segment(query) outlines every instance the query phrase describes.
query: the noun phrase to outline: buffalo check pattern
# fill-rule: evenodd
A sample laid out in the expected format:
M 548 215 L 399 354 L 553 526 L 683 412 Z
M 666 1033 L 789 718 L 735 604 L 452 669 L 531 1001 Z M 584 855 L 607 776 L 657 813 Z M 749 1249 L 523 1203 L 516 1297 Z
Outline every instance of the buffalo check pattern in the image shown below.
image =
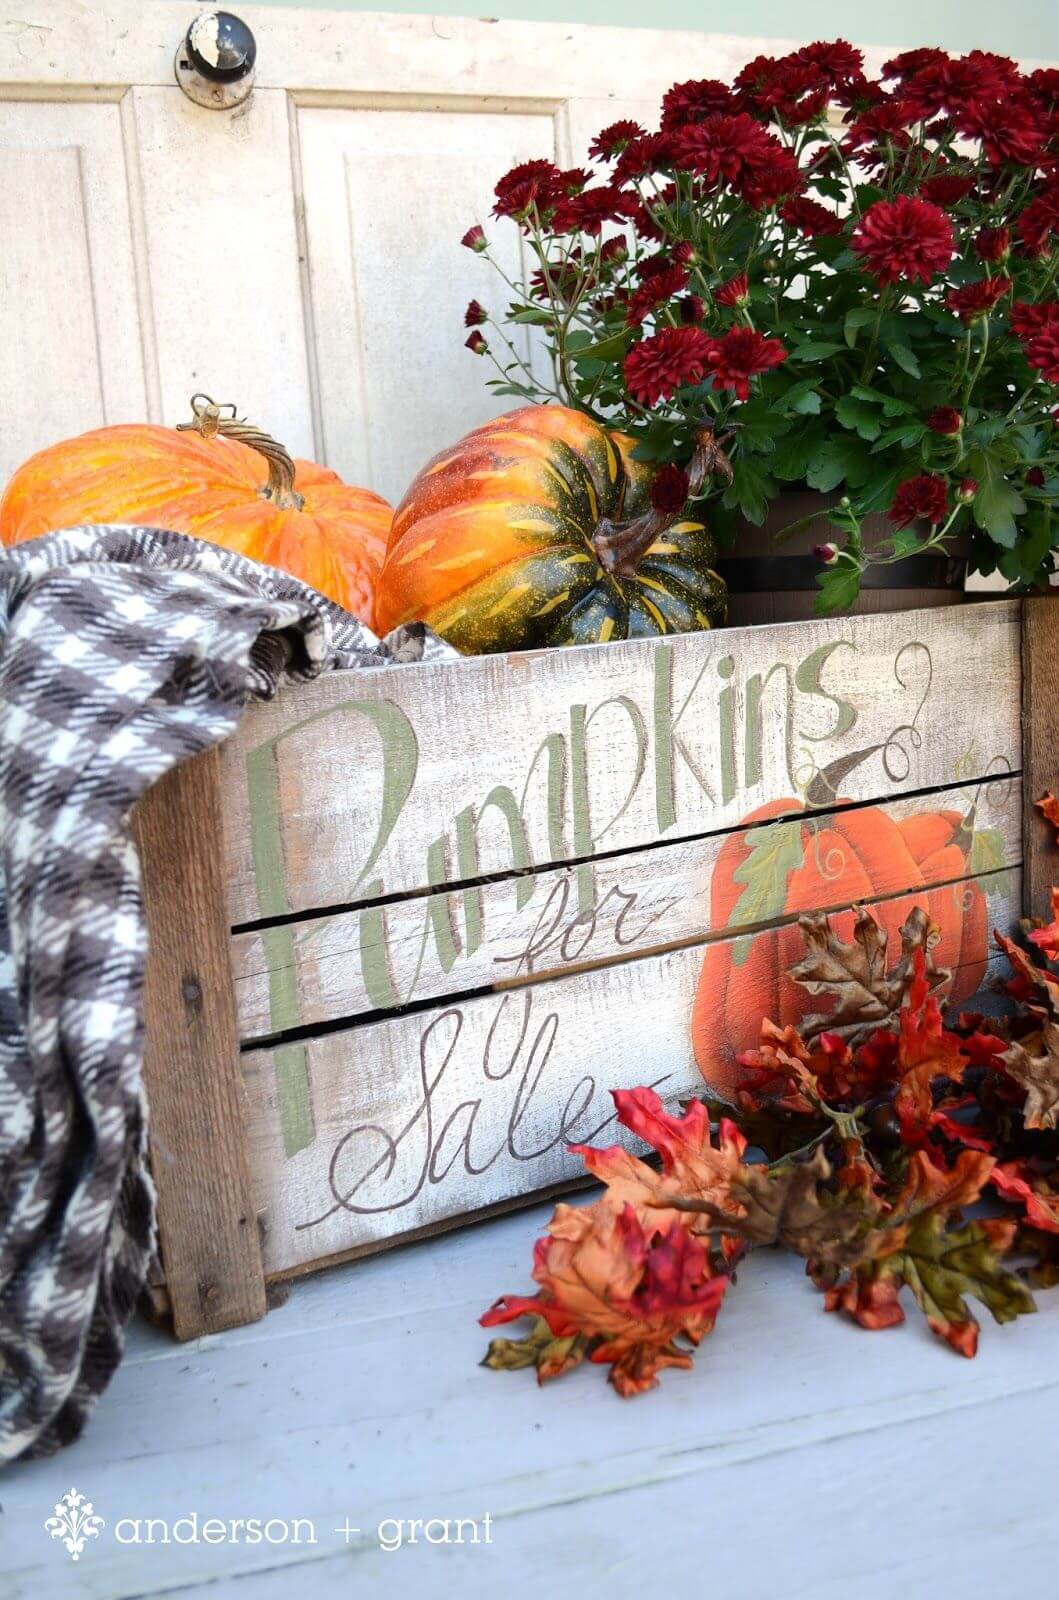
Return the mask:
M 75 527 L 0 553 L 0 1461 L 49 1453 L 76 1438 L 121 1358 L 126 1325 L 142 1289 L 155 1245 L 154 1196 L 146 1161 L 146 1112 L 141 1081 L 143 984 L 146 943 L 138 861 L 128 821 L 137 798 L 169 768 L 228 736 L 249 700 L 271 698 L 285 680 L 305 680 L 322 672 L 450 656 L 452 651 L 420 626 L 402 629 L 382 643 L 357 620 L 293 578 L 213 546 L 172 532 L 138 527 Z

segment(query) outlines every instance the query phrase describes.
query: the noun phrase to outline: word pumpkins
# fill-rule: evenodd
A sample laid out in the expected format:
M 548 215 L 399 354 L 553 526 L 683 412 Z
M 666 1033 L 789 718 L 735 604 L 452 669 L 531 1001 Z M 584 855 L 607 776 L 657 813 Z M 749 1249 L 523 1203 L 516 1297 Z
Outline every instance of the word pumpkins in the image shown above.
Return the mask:
M 195 420 L 175 430 L 149 425 L 119 425 L 93 431 L 38 452 L 17 470 L 0 502 L 0 542 L 10 545 L 80 523 L 136 523 L 191 534 L 294 575 L 370 625 L 373 617 L 375 583 L 384 553 L 392 511 L 387 503 L 372 492 L 344 484 L 333 471 L 307 461 L 295 460 L 264 432 L 234 418 L 234 408 L 218 406 L 201 394 L 191 401 Z M 263 457 L 269 468 L 264 484 Z
M 377 592 L 376 629 L 383 634 L 401 622 L 421 620 L 465 654 L 587 643 L 706 629 L 724 619 L 726 589 L 710 565 L 715 555 L 715 541 L 700 523 L 682 519 L 683 506 L 666 512 L 651 505 L 651 486 L 658 470 L 632 459 L 634 441 L 573 410 L 557 406 L 528 406 L 487 423 L 432 460 L 416 477 L 395 514 Z M 689 472 L 692 493 L 699 486 Z
M 900 927 L 910 911 L 910 895 L 938 927 L 941 937 L 933 952 L 936 966 L 953 969 L 950 999 L 957 1002 L 975 994 L 985 973 L 988 935 L 986 898 L 976 882 L 953 883 L 967 873 L 974 818 L 949 810 L 919 813 L 897 820 L 875 805 L 831 816 L 767 820 L 797 810 L 797 801 L 780 799 L 744 819 L 755 827 L 729 837 L 718 855 L 711 882 L 711 926 L 718 929 L 791 914 L 873 900 L 898 888 L 910 892 L 871 907 L 873 917 L 888 936 L 891 963 L 900 949 Z M 698 1067 L 710 1086 L 728 1095 L 741 1082 L 737 1054 L 757 1046 L 763 1018 L 786 1025 L 817 1009 L 817 1001 L 787 973 L 805 954 L 804 942 L 795 922 L 784 927 L 709 945 L 701 970 L 692 1018 L 693 1046 Z M 832 917 L 832 924 L 843 940 L 851 937 L 854 913 Z

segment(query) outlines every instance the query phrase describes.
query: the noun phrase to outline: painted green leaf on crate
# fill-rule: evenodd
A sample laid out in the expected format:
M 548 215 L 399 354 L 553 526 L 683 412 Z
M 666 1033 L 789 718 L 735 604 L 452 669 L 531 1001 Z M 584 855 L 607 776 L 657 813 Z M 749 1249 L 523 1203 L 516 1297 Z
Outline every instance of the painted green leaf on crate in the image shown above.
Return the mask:
M 746 858 L 734 872 L 733 879 L 744 887 L 732 910 L 728 925 L 735 926 L 772 920 L 782 914 L 785 905 L 789 875 L 805 864 L 801 820 L 789 822 L 779 822 L 750 830 L 745 837 L 749 850 Z M 740 967 L 747 958 L 751 942 L 750 936 L 737 940 L 733 953 L 733 964 Z

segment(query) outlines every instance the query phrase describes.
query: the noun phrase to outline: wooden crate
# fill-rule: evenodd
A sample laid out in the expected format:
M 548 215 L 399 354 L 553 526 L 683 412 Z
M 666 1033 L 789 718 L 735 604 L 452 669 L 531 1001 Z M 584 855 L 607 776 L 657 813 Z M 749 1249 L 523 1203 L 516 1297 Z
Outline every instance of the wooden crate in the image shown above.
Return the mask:
M 267 1284 L 491 1214 L 571 1184 L 581 1167 L 565 1146 L 617 1137 L 608 1090 L 648 1082 L 670 1103 L 703 1088 L 694 1048 L 717 1077 L 777 1001 L 776 973 L 791 956 L 796 912 L 866 901 L 894 928 L 913 904 L 927 904 L 948 934 L 955 997 L 967 997 L 982 977 L 991 926 L 1010 926 L 1026 902 L 1044 910 L 1046 831 L 1029 802 L 1056 782 L 1055 614 L 1046 599 L 784 625 L 324 677 L 249 710 L 234 737 L 160 782 L 138 809 L 150 935 L 146 1067 L 165 1285 L 182 1338 L 251 1320 L 265 1311 Z M 932 823 L 908 820 L 942 811 L 967 819 L 943 864 L 929 862 Z

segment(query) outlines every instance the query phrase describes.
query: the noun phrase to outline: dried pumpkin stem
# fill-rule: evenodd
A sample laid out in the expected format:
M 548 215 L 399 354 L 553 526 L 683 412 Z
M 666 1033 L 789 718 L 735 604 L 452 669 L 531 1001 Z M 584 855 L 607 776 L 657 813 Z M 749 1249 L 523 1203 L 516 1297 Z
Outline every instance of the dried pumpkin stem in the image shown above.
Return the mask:
M 177 431 L 197 431 L 205 440 L 220 436 L 233 439 L 255 450 L 266 459 L 269 469 L 268 482 L 258 493 L 281 509 L 303 509 L 303 497 L 294 490 L 295 469 L 294 462 L 285 448 L 262 430 L 237 417 L 233 405 L 216 403 L 208 395 L 196 394 L 190 399 L 194 420 L 177 425 Z
M 662 512 L 652 507 L 637 517 L 623 523 L 602 518 L 591 542 L 605 571 L 624 577 L 635 577 L 644 555 L 662 534 L 685 514 L 686 503 L 676 512 Z M 708 425 L 698 430 L 695 448 L 688 470 L 688 499 L 695 499 L 708 477 L 716 475 L 724 481 L 731 482 L 732 468 L 723 448 L 724 438 L 718 440 L 712 427 Z

